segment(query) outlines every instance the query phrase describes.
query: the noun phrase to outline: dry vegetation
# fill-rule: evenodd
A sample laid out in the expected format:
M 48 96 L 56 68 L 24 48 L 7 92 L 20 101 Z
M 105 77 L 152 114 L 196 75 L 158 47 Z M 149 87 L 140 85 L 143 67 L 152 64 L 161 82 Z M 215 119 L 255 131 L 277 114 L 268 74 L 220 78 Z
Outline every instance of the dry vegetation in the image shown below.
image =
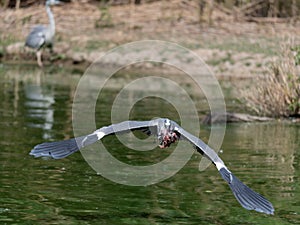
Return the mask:
M 175 42 L 193 50 L 207 62 L 217 77 L 236 78 L 255 78 L 254 88 L 244 93 L 248 105 L 258 114 L 277 116 L 299 115 L 299 69 L 295 64 L 295 57 L 289 49 L 300 44 L 299 14 L 300 10 L 300 2 L 293 0 L 288 1 L 278 0 L 263 1 L 259 0 L 214 0 L 143 0 L 139 1 L 121 0 L 70 0 L 68 4 L 53 8 L 56 22 L 55 60 L 45 51 L 44 58 L 49 64 L 54 62 L 65 63 L 89 63 L 109 49 L 127 42 L 149 39 L 157 39 Z M 0 9 L 0 59 L 17 61 L 18 60 L 35 63 L 35 55 L 23 48 L 26 36 L 34 24 L 47 24 L 48 20 L 44 7 L 44 1 L 24 0 L 4 0 L 7 9 Z M 280 50 L 279 46 L 285 44 L 288 36 L 296 41 L 292 45 L 284 45 L 283 52 L 279 57 L 276 53 Z M 297 58 L 300 62 L 300 53 Z
M 274 117 L 279 117 L 300 116 L 300 70 L 297 59 L 299 52 L 294 50 L 289 46 L 294 46 L 294 44 L 287 46 L 283 46 L 281 56 L 277 60 L 272 62 L 266 74 L 262 77 L 256 78 L 253 86 L 248 90 L 241 93 L 245 97 L 247 105 L 257 113 Z

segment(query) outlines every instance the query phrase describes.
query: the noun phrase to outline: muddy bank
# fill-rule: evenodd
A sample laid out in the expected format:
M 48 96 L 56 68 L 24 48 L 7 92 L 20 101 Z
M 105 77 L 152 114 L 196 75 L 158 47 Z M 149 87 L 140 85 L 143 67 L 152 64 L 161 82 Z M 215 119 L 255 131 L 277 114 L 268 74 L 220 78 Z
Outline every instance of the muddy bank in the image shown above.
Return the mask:
M 277 57 L 275 56 L 267 56 L 261 53 L 253 54 L 255 53 L 237 52 L 229 50 L 210 49 L 199 48 L 191 50 L 208 65 L 213 73 L 218 77 L 231 78 L 247 78 L 263 74 L 266 70 L 269 63 Z M 91 51 L 75 51 L 69 43 L 65 42 L 59 42 L 54 45 L 53 53 L 50 53 L 48 49 L 43 49 L 43 60 L 46 66 L 52 64 L 58 64 L 66 66 L 79 65 L 86 67 L 107 54 L 110 50 L 115 48 L 115 46 L 108 50 L 98 49 Z M 1 62 L 5 63 L 14 61 L 23 64 L 36 64 L 36 56 L 34 51 L 24 46 L 24 42 L 17 42 L 2 48 Z M 102 61 L 103 65 L 125 65 L 127 59 L 122 55 L 116 55 L 116 57 Z M 153 55 L 153 51 L 145 50 L 142 54 L 139 51 L 138 54 L 145 56 L 143 60 L 147 61 L 148 55 Z M 151 63 L 146 63 L 144 68 L 139 64 L 139 68 L 147 70 L 152 68 Z M 162 63 L 166 60 L 161 55 L 160 59 Z M 188 58 L 184 63 L 189 63 Z
M 197 8 L 193 1 L 185 2 L 178 0 L 174 0 L 169 2 L 163 1 L 139 5 L 112 6 L 105 9 L 93 4 L 75 2 L 52 8 L 56 21 L 56 37 L 53 55 L 46 50 L 43 54 L 45 65 L 55 63 L 63 66 L 78 65 L 88 66 L 96 59 L 103 55 L 109 50 L 126 43 L 143 40 L 162 40 L 177 43 L 193 51 L 207 63 L 217 77 L 251 77 L 263 74 L 269 62 L 275 57 L 281 42 L 286 40 L 286 36 L 297 39 L 300 35 L 299 24 L 269 23 L 262 23 L 242 21 L 236 21 L 233 17 L 215 9 L 212 18 L 214 23 L 208 24 L 204 17 L 203 23 L 199 25 Z M 24 42 L 32 27 L 37 24 L 48 24 L 48 19 L 43 5 L 16 10 L 7 10 L 0 13 L 0 34 L 1 42 L 0 53 L 2 63 L 14 61 L 14 62 L 35 64 L 35 56 L 34 52 L 24 47 Z M 122 56 L 117 58 L 122 61 Z M 116 59 L 113 63 L 119 63 Z

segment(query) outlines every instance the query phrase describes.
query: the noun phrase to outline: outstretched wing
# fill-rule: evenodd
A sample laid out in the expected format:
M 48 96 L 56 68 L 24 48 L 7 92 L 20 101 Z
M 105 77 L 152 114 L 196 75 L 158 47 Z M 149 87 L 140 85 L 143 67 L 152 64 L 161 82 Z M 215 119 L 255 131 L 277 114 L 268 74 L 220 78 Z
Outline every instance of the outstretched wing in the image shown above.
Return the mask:
M 202 140 L 191 134 L 178 125 L 177 123 L 173 122 L 175 125 L 175 131 L 179 133 L 181 138 L 184 139 L 188 140 L 190 142 L 196 147 L 197 151 L 209 159 L 215 164 L 223 164 L 224 166 L 224 163 L 214 150 L 212 149 L 202 141 Z
M 193 144 L 196 148 L 198 152 L 205 156 L 212 161 L 217 168 L 220 173 L 222 177 L 228 184 L 239 203 L 245 208 L 249 210 L 253 210 L 264 213 L 269 214 L 274 214 L 274 209 L 271 203 L 264 197 L 247 186 L 236 177 L 233 174 L 230 170 L 228 170 L 221 158 L 217 154 L 216 152 L 203 142 L 203 141 L 186 131 L 177 124 L 176 123 L 175 130 L 180 134 L 181 138 L 183 138 L 187 140 Z
M 111 124 L 113 125 L 103 127 L 97 130 L 90 134 L 66 140 L 55 142 L 47 142 L 37 145 L 33 148 L 29 154 L 36 157 L 50 157 L 55 159 L 59 159 L 64 158 L 72 154 L 80 149 L 84 147 L 92 144 L 103 138 L 105 136 L 113 134 L 127 132 L 135 130 L 140 130 L 146 132 L 149 136 L 150 132 L 155 134 L 156 128 L 158 124 L 159 119 L 155 120 L 147 121 L 126 121 L 116 124 Z
M 45 34 L 47 29 L 47 27 L 40 25 L 35 27 L 31 30 L 31 31 L 26 40 L 25 45 L 26 46 L 27 46 L 34 49 L 40 49 L 45 43 L 46 38 Z

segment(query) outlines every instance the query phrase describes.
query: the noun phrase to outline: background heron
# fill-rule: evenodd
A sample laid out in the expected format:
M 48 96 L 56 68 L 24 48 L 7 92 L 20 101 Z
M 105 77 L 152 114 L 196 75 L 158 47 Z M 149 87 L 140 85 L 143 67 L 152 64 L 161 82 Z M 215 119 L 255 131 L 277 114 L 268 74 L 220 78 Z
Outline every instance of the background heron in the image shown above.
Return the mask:
M 41 56 L 42 58 L 42 47 L 47 46 L 45 47 L 49 47 L 51 52 L 52 52 L 53 43 L 55 32 L 55 22 L 53 14 L 50 7 L 51 5 L 55 5 L 60 4 L 60 0 L 47 0 L 45 4 L 46 6 L 46 11 L 48 15 L 49 21 L 49 25 L 47 26 L 39 25 L 34 27 L 31 31 L 26 40 L 25 46 L 27 46 L 31 48 L 36 49 L 37 61 L 38 65 L 41 67 L 43 66 Z

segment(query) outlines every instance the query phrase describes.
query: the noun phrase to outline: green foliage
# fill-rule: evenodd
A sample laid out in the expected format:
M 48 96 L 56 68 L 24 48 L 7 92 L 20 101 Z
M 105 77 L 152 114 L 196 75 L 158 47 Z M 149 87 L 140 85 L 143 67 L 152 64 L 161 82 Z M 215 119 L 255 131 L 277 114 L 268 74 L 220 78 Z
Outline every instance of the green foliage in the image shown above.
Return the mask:
M 57 61 L 66 59 L 66 55 L 64 54 L 57 54 L 55 55 L 54 55 L 50 57 L 50 61 L 53 61 L 51 62 L 56 61 Z
M 208 60 L 207 59 L 207 63 L 210 65 L 216 66 L 226 62 L 229 62 L 232 66 L 235 63 L 233 59 L 232 58 L 232 54 L 229 52 L 227 52 L 226 56 L 222 57 L 223 58 L 219 58 Z
M 92 51 L 96 49 L 100 49 L 105 48 L 108 46 L 109 46 L 110 42 L 108 41 L 103 41 L 89 40 L 86 44 L 86 50 Z
M 294 54 L 295 64 L 298 65 L 300 65 L 300 46 L 297 46 L 290 49 L 294 52 Z
M 18 41 L 19 41 L 16 37 L 11 34 L 7 34 L 7 35 L 0 36 L 0 42 L 2 47 L 4 47 L 14 43 Z
M 32 15 L 28 15 L 30 16 L 27 16 L 23 18 L 22 19 L 22 25 L 26 24 L 30 22 L 32 18 Z
M 113 26 L 113 24 L 111 15 L 109 10 L 109 6 L 105 4 L 102 3 L 102 0 L 101 3 L 99 7 L 99 9 L 101 13 L 100 19 L 96 20 L 95 23 L 95 28 L 114 27 Z

